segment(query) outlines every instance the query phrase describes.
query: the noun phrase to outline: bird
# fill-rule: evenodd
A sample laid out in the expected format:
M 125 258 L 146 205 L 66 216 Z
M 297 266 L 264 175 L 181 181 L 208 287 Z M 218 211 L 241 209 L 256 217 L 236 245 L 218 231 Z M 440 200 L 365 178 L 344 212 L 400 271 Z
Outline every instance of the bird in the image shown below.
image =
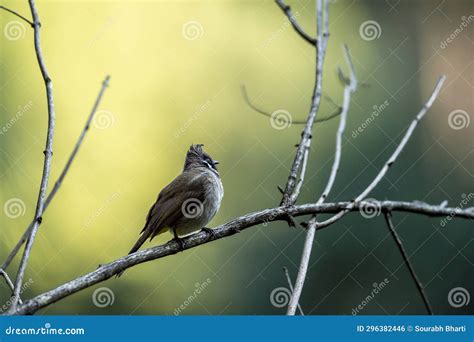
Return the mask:
M 179 237 L 190 235 L 204 229 L 209 235 L 214 235 L 212 229 L 205 227 L 217 213 L 224 195 L 224 188 L 217 167 L 219 162 L 203 151 L 203 144 L 192 144 L 187 152 L 183 170 L 175 179 L 161 190 L 155 202 L 150 209 L 146 218 L 146 222 L 137 241 L 131 249 L 128 254 L 136 252 L 148 238 L 151 240 L 158 235 L 170 230 L 181 251 L 185 248 L 184 241 Z M 120 276 L 123 272 L 116 275 Z

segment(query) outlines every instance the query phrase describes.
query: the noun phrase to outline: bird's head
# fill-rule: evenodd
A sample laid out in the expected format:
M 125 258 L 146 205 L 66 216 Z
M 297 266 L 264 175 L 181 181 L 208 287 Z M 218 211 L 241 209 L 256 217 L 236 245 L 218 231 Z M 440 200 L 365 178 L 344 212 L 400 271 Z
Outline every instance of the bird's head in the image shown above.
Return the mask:
M 189 170 L 193 168 L 206 168 L 215 173 L 218 174 L 217 167 L 218 161 L 212 159 L 210 155 L 204 152 L 202 147 L 205 145 L 201 144 L 194 144 L 190 146 L 190 147 L 187 153 L 184 167 L 184 171 Z

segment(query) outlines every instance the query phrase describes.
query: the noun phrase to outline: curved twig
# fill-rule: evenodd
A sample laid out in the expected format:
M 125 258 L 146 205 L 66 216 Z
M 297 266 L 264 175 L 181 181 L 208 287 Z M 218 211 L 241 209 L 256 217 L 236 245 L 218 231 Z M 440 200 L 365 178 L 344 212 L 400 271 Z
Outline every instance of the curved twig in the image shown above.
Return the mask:
M 26 22 L 32 27 L 34 27 L 34 23 L 22 15 L 17 12 L 10 9 L 4 6 L 1 6 L 0 4 L 0 9 L 2 9 L 16 16 Z
M 290 292 L 293 293 L 294 289 L 292 283 L 291 277 L 290 276 L 289 271 L 287 267 L 283 267 L 283 270 L 287 279 L 288 284 Z M 297 306 L 299 311 L 302 316 L 304 315 L 303 311 L 299 302 Z
M 250 99 L 247 92 L 245 85 L 241 85 L 241 90 L 242 96 L 249 107 L 258 113 L 270 118 L 272 118 L 272 114 L 260 108 L 253 103 Z M 343 109 L 335 103 L 328 95 L 324 97 L 333 104 L 337 108 L 334 112 L 324 117 L 315 119 L 314 123 L 326 122 L 340 115 Z M 297 125 L 302 124 L 306 124 L 306 120 L 292 120 L 291 123 Z

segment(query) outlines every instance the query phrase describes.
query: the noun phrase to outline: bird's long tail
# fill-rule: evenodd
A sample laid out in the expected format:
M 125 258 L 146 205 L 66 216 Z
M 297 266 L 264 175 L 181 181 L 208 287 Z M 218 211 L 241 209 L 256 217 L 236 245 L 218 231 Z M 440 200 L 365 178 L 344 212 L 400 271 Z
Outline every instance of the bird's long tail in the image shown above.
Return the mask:
M 129 255 L 137 251 L 145 242 L 150 236 L 152 232 L 148 229 L 144 229 L 146 230 L 143 230 L 139 238 L 132 248 L 128 253 Z M 124 271 L 122 271 L 115 276 L 117 277 L 121 277 L 119 276 L 123 275 Z

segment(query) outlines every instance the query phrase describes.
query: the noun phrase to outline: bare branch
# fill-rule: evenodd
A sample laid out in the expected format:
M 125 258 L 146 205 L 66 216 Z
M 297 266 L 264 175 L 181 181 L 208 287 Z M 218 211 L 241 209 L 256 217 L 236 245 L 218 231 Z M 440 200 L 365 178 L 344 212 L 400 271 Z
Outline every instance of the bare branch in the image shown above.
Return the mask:
M 283 267 L 283 270 L 287 279 L 288 284 L 290 292 L 293 293 L 293 287 L 291 278 L 287 267 Z M 303 316 L 304 314 L 301 307 L 299 303 L 298 304 L 298 309 L 301 315 Z
M 14 290 L 14 285 L 7 273 L 4 270 L 0 269 L 0 274 L 5 280 L 7 284 L 11 290 L 13 296 Z M 22 301 L 20 297 L 18 301 L 20 305 L 21 303 L 22 305 Z
M 301 137 L 285 188 L 281 204 L 286 206 L 294 204 L 297 197 L 293 196 L 294 191 L 305 152 L 306 146 L 310 146 L 312 135 L 312 128 L 318 112 L 322 95 L 322 79 L 323 67 L 329 33 L 328 28 L 328 21 L 327 17 L 329 16 L 328 9 L 327 0 L 324 0 L 327 3 L 323 10 L 323 0 L 318 0 L 317 1 L 316 15 L 317 19 L 317 35 L 318 35 L 316 47 L 317 47 L 316 69 L 315 76 L 315 84 L 312 97 L 311 105 L 306 124 L 302 133 Z M 322 12 L 326 12 L 324 16 Z
M 96 99 L 85 125 L 82 130 L 78 139 L 61 173 L 54 185 L 53 188 L 45 200 L 43 212 L 44 213 L 60 188 L 64 179 L 68 172 L 76 156 L 89 129 L 91 123 L 102 99 L 104 93 L 109 84 L 110 77 L 108 75 L 102 83 L 102 86 Z M 7 268 L 26 240 L 34 225 L 34 221 L 32 221 L 23 234 L 0 268 L 0 270 L 6 270 Z
M 34 0 L 29 0 L 30 7 L 33 20 L 34 34 L 34 44 L 38 63 L 45 83 L 48 111 L 48 123 L 46 143 L 44 154 L 44 161 L 43 170 L 38 198 L 35 211 L 34 224 L 28 237 L 15 282 L 15 287 L 11 309 L 14 310 L 18 302 L 23 279 L 37 232 L 42 221 L 42 216 L 44 208 L 44 203 L 50 174 L 52 157 L 52 151 L 55 123 L 55 110 L 53 96 L 52 82 L 46 67 L 40 43 L 40 22 L 36 6 Z
M 330 175 L 326 187 L 316 203 L 320 204 L 324 202 L 333 187 L 340 164 L 342 152 L 342 137 L 345 130 L 350 103 L 352 93 L 356 91 L 357 87 L 357 80 L 349 49 L 348 49 L 347 45 L 344 45 L 345 57 L 350 70 L 350 77 L 345 86 L 344 89 L 343 103 L 339 126 L 336 135 L 336 140 L 335 155 Z M 292 295 L 287 311 L 287 315 L 295 315 L 296 307 L 299 301 L 306 277 L 308 267 L 315 235 L 316 228 L 315 225 L 316 217 L 314 214 L 309 223 L 307 231 L 301 259 L 298 273 L 295 285 L 295 290 Z
M 296 16 L 294 16 L 291 10 L 291 7 L 285 4 L 284 0 L 275 0 L 277 4 L 287 17 L 293 27 L 298 34 L 306 41 L 312 45 L 315 46 L 317 43 L 316 39 L 313 38 L 304 31 L 299 24 L 296 19 Z
M 421 202 L 398 202 L 394 201 L 368 202 L 363 201 L 358 203 L 346 202 L 315 204 L 314 203 L 294 206 L 282 206 L 247 214 L 214 228 L 212 234 L 202 231 L 184 238 L 185 249 L 193 248 L 240 232 L 248 228 L 264 223 L 286 220 L 288 216 L 299 216 L 324 213 L 335 213 L 344 210 L 356 211 L 368 204 L 375 205 L 385 211 L 400 211 L 440 217 L 447 216 L 462 218 L 474 219 L 474 208 L 463 209 L 443 207 L 439 205 L 431 205 Z M 142 263 L 175 254 L 181 251 L 181 246 L 173 240 L 166 244 L 139 251 L 116 260 L 108 264 L 103 265 L 94 271 L 79 277 L 45 293 L 38 295 L 7 314 L 31 314 L 59 300 L 110 278 L 126 269 Z
M 362 193 L 353 200 L 354 203 L 361 201 L 375 188 L 396 160 L 403 149 L 409 140 L 419 122 L 431 107 L 434 101 L 437 97 L 446 78 L 445 76 L 439 77 L 439 79 L 431 95 L 428 100 L 423 106 L 416 116 L 407 130 L 403 138 L 392 155 L 387 161 L 374 179 Z M 349 211 L 345 210 L 322 222 L 315 222 L 316 229 L 318 229 L 333 223 L 337 221 L 345 215 Z
M 26 22 L 32 27 L 34 27 L 34 23 L 28 19 L 17 12 L 10 9 L 4 6 L 1 6 L 0 4 L 0 9 L 2 9 L 16 16 Z
M 423 287 L 421 283 L 414 270 L 414 268 L 410 260 L 396 231 L 391 218 L 391 213 L 392 212 L 388 211 L 383 213 L 388 227 L 392 236 L 394 239 L 405 263 L 412 277 L 423 300 L 425 306 L 429 314 L 430 315 L 434 315 Z

